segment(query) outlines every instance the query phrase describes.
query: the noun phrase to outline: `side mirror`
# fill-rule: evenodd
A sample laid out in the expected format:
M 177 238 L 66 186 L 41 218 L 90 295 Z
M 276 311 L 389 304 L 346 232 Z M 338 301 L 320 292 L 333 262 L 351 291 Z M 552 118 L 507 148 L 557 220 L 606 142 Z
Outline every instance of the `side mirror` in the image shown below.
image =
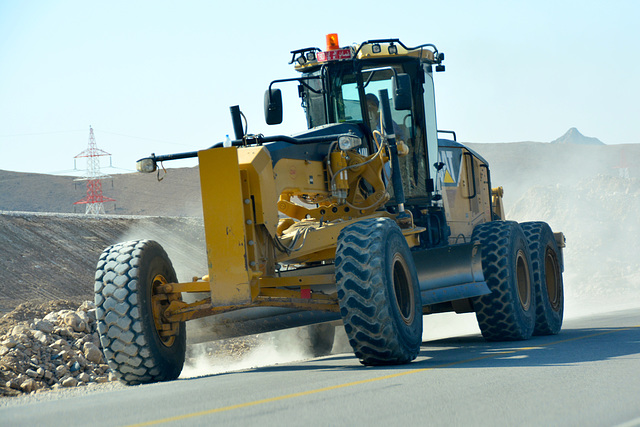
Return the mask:
M 409 74 L 399 74 L 392 77 L 392 88 L 394 105 L 396 110 L 411 110 L 411 82 Z
M 268 125 L 274 125 L 282 123 L 283 117 L 283 112 L 282 97 L 280 89 L 268 89 L 265 93 L 264 100 L 264 104 L 265 120 Z

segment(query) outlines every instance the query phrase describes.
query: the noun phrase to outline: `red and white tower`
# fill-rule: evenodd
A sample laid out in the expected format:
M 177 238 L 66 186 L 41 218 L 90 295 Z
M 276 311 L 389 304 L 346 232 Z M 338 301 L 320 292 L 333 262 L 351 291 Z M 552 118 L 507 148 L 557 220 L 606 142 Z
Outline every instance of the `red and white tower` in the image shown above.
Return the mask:
M 100 157 L 105 156 L 111 156 L 107 152 L 98 148 L 94 136 L 93 130 L 90 125 L 90 132 L 88 148 L 83 151 L 74 157 L 74 159 L 83 158 L 87 158 L 87 167 L 86 176 L 77 180 L 86 180 L 87 195 L 82 199 L 74 203 L 74 205 L 81 204 L 86 204 L 86 209 L 85 214 L 92 214 L 96 215 L 105 213 L 103 202 L 110 202 L 116 200 L 103 196 L 102 189 L 101 180 L 110 177 L 100 172 Z

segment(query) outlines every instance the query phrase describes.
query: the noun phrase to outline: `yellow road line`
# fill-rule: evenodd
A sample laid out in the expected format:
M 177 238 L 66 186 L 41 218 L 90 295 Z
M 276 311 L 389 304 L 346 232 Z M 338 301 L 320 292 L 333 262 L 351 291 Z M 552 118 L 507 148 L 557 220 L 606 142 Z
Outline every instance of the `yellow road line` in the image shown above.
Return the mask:
M 617 332 L 631 330 L 635 328 L 640 328 L 640 324 L 630 327 L 620 328 L 578 337 L 546 343 L 530 347 L 524 347 L 492 353 L 488 355 L 432 366 L 433 367 L 413 369 L 397 373 L 326 387 L 310 390 L 253 401 L 207 410 L 180 415 L 131 425 L 130 427 L 138 427 L 154 425 L 176 421 L 238 409 L 294 398 L 345 388 L 378 381 L 390 379 L 412 374 L 468 363 L 523 351 L 531 350 L 551 345 L 565 343 L 585 339 Z

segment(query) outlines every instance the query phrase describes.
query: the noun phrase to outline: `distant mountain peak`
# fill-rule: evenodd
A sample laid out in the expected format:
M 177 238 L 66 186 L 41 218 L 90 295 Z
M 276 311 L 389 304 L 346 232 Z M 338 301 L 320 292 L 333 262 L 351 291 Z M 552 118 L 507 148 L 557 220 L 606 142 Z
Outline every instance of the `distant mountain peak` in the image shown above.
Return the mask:
M 572 127 L 561 137 L 550 142 L 553 144 L 566 144 L 589 145 L 606 145 L 597 138 L 593 137 L 589 137 L 585 136 L 579 132 L 577 128 Z

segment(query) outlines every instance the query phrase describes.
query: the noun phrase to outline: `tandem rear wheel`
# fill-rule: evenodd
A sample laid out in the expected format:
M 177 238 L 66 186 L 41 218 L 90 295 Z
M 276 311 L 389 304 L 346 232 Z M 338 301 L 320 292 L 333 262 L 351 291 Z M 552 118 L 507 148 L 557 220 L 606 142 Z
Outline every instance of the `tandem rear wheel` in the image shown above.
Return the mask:
M 534 330 L 536 309 L 535 289 L 531 265 L 531 259 L 528 242 L 522 229 L 518 223 L 511 221 L 494 221 L 478 225 L 473 231 L 472 240 L 481 244 L 481 254 L 484 277 L 491 293 L 472 299 L 477 321 L 484 338 L 491 341 L 525 340 L 530 338 Z
M 548 224 L 544 222 L 524 222 L 521 226 L 527 239 L 531 255 L 531 265 L 535 287 L 536 315 L 534 335 L 557 335 L 561 329 L 563 321 L 564 299 L 564 294 L 562 274 L 563 267 L 561 253 L 552 231 Z

